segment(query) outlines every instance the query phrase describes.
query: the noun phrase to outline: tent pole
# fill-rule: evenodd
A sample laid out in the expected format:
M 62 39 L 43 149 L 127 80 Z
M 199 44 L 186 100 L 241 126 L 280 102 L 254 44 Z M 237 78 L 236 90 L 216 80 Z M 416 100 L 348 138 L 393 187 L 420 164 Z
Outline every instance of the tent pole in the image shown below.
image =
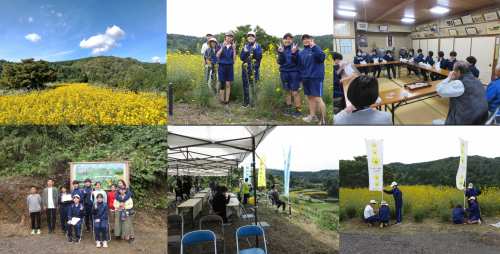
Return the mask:
M 252 136 L 252 148 L 253 166 L 253 182 L 255 187 L 254 190 L 254 200 L 255 218 L 255 225 L 259 225 L 257 223 L 257 209 L 256 202 L 257 198 L 255 189 L 259 188 L 258 187 L 256 180 L 255 163 L 255 137 Z M 258 248 L 258 236 L 256 236 L 256 248 Z

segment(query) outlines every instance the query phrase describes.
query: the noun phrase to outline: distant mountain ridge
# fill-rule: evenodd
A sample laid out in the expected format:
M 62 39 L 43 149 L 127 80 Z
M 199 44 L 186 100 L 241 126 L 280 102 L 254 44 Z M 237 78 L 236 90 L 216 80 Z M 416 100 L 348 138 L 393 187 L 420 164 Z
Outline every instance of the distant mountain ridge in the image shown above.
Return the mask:
M 314 179 L 333 178 L 331 177 L 336 178 L 338 179 L 339 175 L 339 170 L 335 169 L 324 169 L 326 170 L 314 171 L 290 171 L 290 177 L 299 180 L 299 181 L 303 179 L 308 180 Z M 265 169 L 271 172 L 271 174 L 277 177 L 283 177 L 284 175 L 284 170 L 280 169 Z

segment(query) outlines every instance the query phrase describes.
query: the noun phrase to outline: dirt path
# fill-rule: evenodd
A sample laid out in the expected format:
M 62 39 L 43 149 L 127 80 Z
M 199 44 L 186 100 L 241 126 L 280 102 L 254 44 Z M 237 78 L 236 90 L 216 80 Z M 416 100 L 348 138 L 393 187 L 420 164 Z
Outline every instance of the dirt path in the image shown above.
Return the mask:
M 340 233 L 340 253 L 366 253 L 382 251 L 384 253 L 469 253 L 472 251 L 475 253 L 499 253 L 500 244 L 500 235 L 491 233 L 487 234 L 483 234 L 474 232 L 458 232 L 456 233 L 424 233 L 402 234 L 391 233 L 385 234 L 359 233 Z

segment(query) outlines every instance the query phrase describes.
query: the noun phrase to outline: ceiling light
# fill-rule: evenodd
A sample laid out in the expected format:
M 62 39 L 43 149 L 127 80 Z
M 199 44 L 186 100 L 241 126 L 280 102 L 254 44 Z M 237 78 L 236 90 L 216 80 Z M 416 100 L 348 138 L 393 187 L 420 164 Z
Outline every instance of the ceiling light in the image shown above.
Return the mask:
M 440 14 L 445 13 L 450 11 L 450 9 L 443 7 L 436 6 L 429 9 L 430 12 L 438 13 Z
M 404 17 L 406 18 L 401 19 L 402 22 L 414 22 L 415 20 L 415 19 Z
M 338 13 L 339 15 L 352 16 L 356 16 L 357 14 L 358 13 L 353 11 L 339 10 Z

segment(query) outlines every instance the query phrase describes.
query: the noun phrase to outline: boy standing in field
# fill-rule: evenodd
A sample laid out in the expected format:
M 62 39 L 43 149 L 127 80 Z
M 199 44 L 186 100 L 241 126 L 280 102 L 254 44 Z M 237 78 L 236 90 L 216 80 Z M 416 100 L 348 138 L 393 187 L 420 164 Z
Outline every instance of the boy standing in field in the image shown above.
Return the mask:
M 58 199 L 58 192 L 57 188 L 53 187 L 53 178 L 48 178 L 47 183 L 48 187 L 44 189 L 43 194 L 43 208 L 46 214 L 47 218 L 47 222 L 49 231 L 48 233 L 50 234 L 55 233 L 56 214 Z
M 89 232 L 90 230 L 91 223 L 88 223 L 90 218 L 90 222 L 92 221 L 92 209 L 93 201 L 92 201 L 95 189 L 91 186 L 91 180 L 86 178 L 85 182 L 86 186 L 84 190 L 84 200 L 85 216 L 86 232 Z
M 244 95 L 244 103 L 241 107 L 246 108 L 249 104 L 249 83 L 252 90 L 253 97 L 251 101 L 251 107 L 253 108 L 257 99 L 257 86 L 259 79 L 259 69 L 263 53 L 262 47 L 255 42 L 256 36 L 254 32 L 251 31 L 247 33 L 247 40 L 249 43 L 243 47 L 240 54 L 240 58 L 242 61 L 242 76 Z
M 62 194 L 61 192 L 58 196 L 58 200 L 60 216 L 61 225 L 63 233 L 66 234 L 66 225 L 68 217 L 68 210 L 71 203 L 71 201 L 62 201 L 64 195 L 67 195 L 67 188 L 68 187 L 64 186 L 61 188 Z
M 325 125 L 326 123 L 325 117 L 326 107 L 322 99 L 323 91 L 323 83 L 325 71 L 324 63 L 325 59 L 325 54 L 320 47 L 314 44 L 314 38 L 308 34 L 304 34 L 302 37 L 302 42 L 304 45 L 304 49 L 299 52 L 299 60 L 300 72 L 304 93 L 308 98 L 308 102 L 310 111 L 310 115 L 302 120 L 309 122 L 318 121 L 316 114 L 316 106 L 319 107 L 321 114 L 320 125 Z
M 211 87 L 214 93 L 218 92 L 217 91 L 216 86 L 217 68 L 216 70 L 217 60 L 217 53 L 216 48 L 218 44 L 217 40 L 215 38 L 211 38 L 209 42 L 210 47 L 206 49 L 204 56 L 205 61 L 206 63 L 205 68 L 206 66 L 206 79 L 207 85 L 210 89 L 209 81 L 211 81 Z
M 301 115 L 301 100 L 299 91 L 300 85 L 299 67 L 298 58 L 300 51 L 297 47 L 298 43 L 297 45 L 293 44 L 293 37 L 291 33 L 286 33 L 282 40 L 284 47 L 281 43 L 278 47 L 278 63 L 280 66 L 280 77 L 282 81 L 285 92 L 286 98 L 287 108 L 284 115 L 290 116 L 293 110 L 292 103 L 292 96 L 293 94 L 295 109 L 293 116 L 298 119 Z
M 220 86 L 221 105 L 225 107 L 229 107 L 230 86 L 230 82 L 234 82 L 234 62 L 236 59 L 236 42 L 232 43 L 233 39 L 233 32 L 227 32 L 224 38 L 224 42 L 218 45 L 216 49 L 217 53 L 218 63 L 219 66 L 218 71 Z M 225 91 L 225 96 L 223 95 Z
M 39 194 L 36 194 L 36 187 L 31 185 L 30 190 L 31 194 L 27 197 L 27 202 L 30 214 L 32 225 L 32 230 L 31 234 L 41 234 L 40 225 L 40 215 L 41 209 L 42 199 Z M 38 226 L 36 227 L 35 223 L 35 219 Z
M 78 180 L 74 180 L 73 183 L 73 187 L 75 188 L 71 191 L 71 195 L 73 199 L 74 195 L 80 195 L 78 196 L 83 197 L 85 195 L 83 191 L 79 187 L 79 182 Z M 73 201 L 72 202 L 73 204 Z

